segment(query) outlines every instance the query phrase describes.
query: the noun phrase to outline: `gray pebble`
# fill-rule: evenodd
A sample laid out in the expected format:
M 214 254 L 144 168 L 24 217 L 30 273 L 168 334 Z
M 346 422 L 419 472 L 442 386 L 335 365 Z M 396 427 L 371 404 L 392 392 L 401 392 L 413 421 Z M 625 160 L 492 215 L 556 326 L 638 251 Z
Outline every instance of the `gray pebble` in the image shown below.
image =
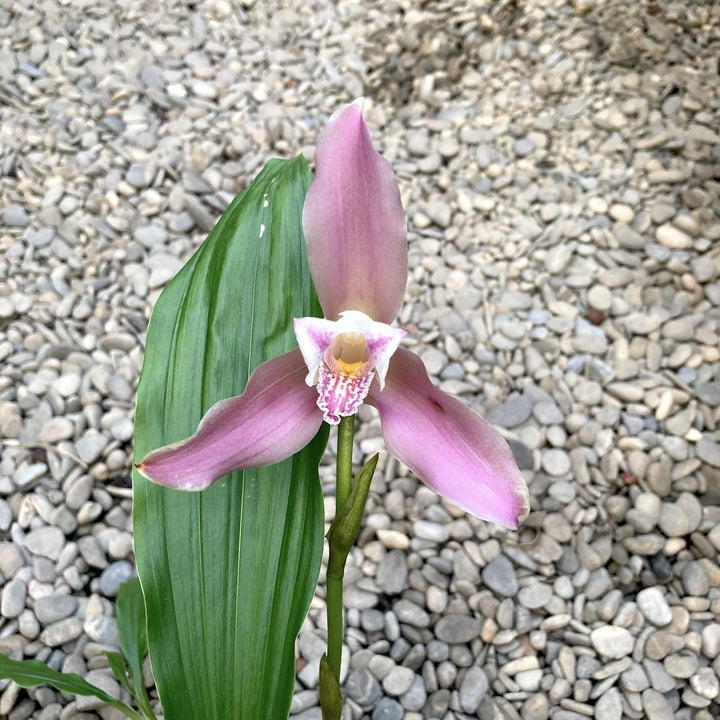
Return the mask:
M 697 455 L 703 462 L 716 468 L 720 468 L 720 443 L 715 442 L 703 436 L 697 443 L 695 447 Z
M 454 614 L 452 615 L 446 615 L 439 619 L 435 625 L 435 636 L 440 640 L 449 644 L 465 643 L 470 641 L 479 635 L 482 623 L 479 619 L 465 615 Z
M 459 700 L 461 708 L 465 712 L 472 713 L 476 711 L 480 703 L 481 699 L 485 696 L 489 689 L 489 684 L 487 676 L 483 669 L 477 666 L 473 666 L 467 670 L 459 689 Z
M 642 706 L 646 716 L 655 720 L 673 720 L 673 712 L 664 695 L 653 689 L 647 689 L 642 694 Z
M 528 419 L 532 413 L 533 405 L 532 399 L 525 395 L 515 395 L 510 397 L 505 401 L 488 412 L 485 417 L 492 424 L 508 428 L 512 428 L 520 425 Z
M 380 589 L 387 594 L 398 594 L 404 590 L 407 582 L 408 572 L 406 557 L 404 552 L 400 550 L 390 550 L 383 558 L 379 564 L 376 576 L 376 581 Z
M 552 588 L 544 583 L 536 582 L 521 589 L 517 595 L 518 601 L 525 607 L 532 610 L 540 608 L 546 604 L 552 596 Z
M 39 598 L 35 601 L 34 610 L 35 614 L 43 625 L 47 625 L 72 615 L 77 610 L 78 604 L 77 598 L 69 595 L 57 594 L 59 595 L 50 595 Z
M 25 581 L 19 578 L 14 578 L 3 587 L 0 605 L 0 612 L 4 618 L 15 618 L 24 610 L 27 593 L 27 585 Z
M 69 617 L 46 626 L 40 636 L 40 641 L 45 645 L 49 647 L 56 647 L 64 644 L 76 639 L 80 636 L 83 630 L 83 625 L 81 621 L 75 617 Z
M 105 597 L 116 597 L 120 585 L 135 575 L 135 571 L 133 566 L 130 562 L 123 560 L 111 563 L 103 572 L 100 577 L 100 590 Z
M 415 677 L 415 673 L 410 668 L 398 665 L 393 668 L 382 681 L 382 686 L 386 693 L 397 697 L 403 694 L 409 690 Z
M 396 701 L 386 697 L 382 697 L 378 702 L 372 714 L 372 720 L 402 720 L 404 716 L 404 711 L 402 705 Z
M 3 224 L 9 227 L 25 227 L 30 224 L 31 218 L 22 206 L 18 204 L 12 203 L 5 207 L 3 214 Z
M 611 688 L 599 697 L 595 707 L 595 717 L 602 720 L 621 720 L 622 716 L 622 704 L 621 695 L 617 688 Z
M 414 677 L 411 687 L 400 697 L 400 701 L 404 709 L 410 711 L 419 712 L 424 708 L 427 698 L 427 691 L 422 677 L 416 674 Z
M 87 464 L 91 464 L 98 460 L 109 441 L 105 434 L 97 433 L 91 431 L 85 434 L 76 441 L 76 449 L 79 457 Z
M 63 531 L 56 527 L 45 526 L 32 531 L 25 537 L 25 548 L 34 555 L 39 555 L 48 558 L 56 562 L 62 550 L 65 538 Z
M 370 671 L 365 668 L 361 668 L 351 671 L 344 686 L 349 697 L 363 707 L 373 705 L 380 697 L 382 692 L 380 684 Z
M 702 563 L 695 561 L 690 561 L 685 566 L 682 572 L 682 583 L 688 595 L 699 597 L 704 597 L 708 594 L 710 587 L 710 583 L 708 575 Z
M 593 630 L 590 635 L 590 642 L 600 655 L 609 659 L 616 659 L 629 655 L 632 651 L 634 643 L 633 638 L 629 631 L 625 628 L 611 625 L 605 625 Z
M 672 621 L 672 613 L 661 588 L 657 586 L 652 586 L 639 591 L 636 597 L 638 606 L 646 619 L 654 625 L 660 627 L 666 625 Z
M 482 578 L 485 585 L 494 592 L 504 596 L 511 597 L 515 596 L 518 590 L 518 585 L 514 567 L 509 559 L 503 555 L 497 555 L 482 571 Z

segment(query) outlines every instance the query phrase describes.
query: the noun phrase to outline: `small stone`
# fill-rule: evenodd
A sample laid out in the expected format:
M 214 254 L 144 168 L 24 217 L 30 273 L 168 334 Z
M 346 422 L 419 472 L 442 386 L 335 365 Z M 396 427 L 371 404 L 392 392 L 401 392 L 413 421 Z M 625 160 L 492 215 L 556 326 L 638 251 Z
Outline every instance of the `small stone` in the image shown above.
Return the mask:
M 123 560 L 112 563 L 104 570 L 100 577 L 100 590 L 105 597 L 116 597 L 120 585 L 135 575 L 135 571 L 131 563 Z
M 76 639 L 82 634 L 83 629 L 83 625 L 79 619 L 75 617 L 69 617 L 49 625 L 45 627 L 40 636 L 40 641 L 45 645 L 49 647 L 54 647 L 59 646 Z
M 521 589 L 518 594 L 518 601 L 525 607 L 532 610 L 540 608 L 550 601 L 552 594 L 552 588 L 548 585 L 536 582 Z
M 19 488 L 30 488 L 42 477 L 47 473 L 48 467 L 43 463 L 22 463 L 15 472 L 14 479 L 15 485 Z
M 714 659 L 720 655 L 720 623 L 714 622 L 706 625 L 701 631 L 702 639 L 702 646 L 703 654 L 710 659 Z
M 486 415 L 487 421 L 495 425 L 508 428 L 512 428 L 520 425 L 528 419 L 532 413 L 533 405 L 532 399 L 525 395 L 514 395 L 499 405 L 489 411 Z
M 601 285 L 595 284 L 588 291 L 587 299 L 590 306 L 602 312 L 607 312 L 610 310 L 612 303 L 612 294 L 609 289 Z
M 717 698 L 720 693 L 720 682 L 718 678 L 710 667 L 702 667 L 690 679 L 690 684 L 695 693 L 704 698 L 710 700 Z
M 0 604 L 0 612 L 4 618 L 15 618 L 24 610 L 27 591 L 27 586 L 25 582 L 19 578 L 15 578 L 6 584 L 2 591 L 2 596 Z
M 374 704 L 380 697 L 382 693 L 380 684 L 378 681 L 367 668 L 361 668 L 351 671 L 345 683 L 345 688 L 350 698 L 362 706 L 366 706 Z
M 420 520 L 413 523 L 413 530 L 416 537 L 436 543 L 444 543 L 449 539 L 450 535 L 449 530 L 442 524 L 426 521 Z
M 415 603 L 405 599 L 401 599 L 394 604 L 393 609 L 399 621 L 415 627 L 427 627 L 430 623 L 430 617 L 424 609 Z
M 487 693 L 489 689 L 489 682 L 487 676 L 482 668 L 475 666 L 467 669 L 459 690 L 459 699 L 460 705 L 463 711 L 469 713 L 474 713 L 477 709 L 482 699 Z
M 564 420 L 564 416 L 558 407 L 554 402 L 544 402 L 540 401 L 534 405 L 532 413 L 535 418 L 540 424 L 545 425 L 561 424 Z
M 656 231 L 656 238 L 658 242 L 666 247 L 677 250 L 682 250 L 687 249 L 692 246 L 692 238 L 684 232 L 671 224 L 667 223 L 658 227 Z
M 418 712 L 424 708 L 427 698 L 427 691 L 422 676 L 415 674 L 411 687 L 400 697 L 400 701 L 404 709 L 409 711 Z
M 100 433 L 88 432 L 76 441 L 76 448 L 78 455 L 85 463 L 90 464 L 94 463 L 102 454 L 109 441 L 107 437 Z
M 9 227 L 25 227 L 30 224 L 31 218 L 22 206 L 13 203 L 8 205 L 3 212 L 3 224 Z
M 664 659 L 663 664 L 665 669 L 672 677 L 685 679 L 691 677 L 696 671 L 698 667 L 698 660 L 696 654 L 690 651 L 683 651 L 669 655 Z
M 435 634 L 438 639 L 449 644 L 466 643 L 477 637 L 480 633 L 482 626 L 482 621 L 476 618 L 465 615 L 454 614 L 443 616 L 435 625 Z
M 415 675 L 412 669 L 402 666 L 395 666 L 382 681 L 382 686 L 386 693 L 397 697 L 403 694 L 409 690 L 413 682 Z
M 715 442 L 703 436 L 695 445 L 697 455 L 704 463 L 720 469 L 720 443 Z
M 571 462 L 567 453 L 564 450 L 554 449 L 544 449 L 542 453 L 542 466 L 548 474 L 554 477 L 562 476 L 568 473 L 571 467 Z
M 643 709 L 647 718 L 652 718 L 652 720 L 673 720 L 673 712 L 664 695 L 653 689 L 648 689 L 642 692 L 642 703 Z
M 371 720 L 402 720 L 405 714 L 402 705 L 396 701 L 388 697 L 384 697 L 379 700 L 372 713 Z
M 391 550 L 382 559 L 377 569 L 376 580 L 379 588 L 386 594 L 398 594 L 404 590 L 406 586 L 408 574 L 407 560 L 405 554 L 400 550 Z
M 49 420 L 44 424 L 40 432 L 39 438 L 41 442 L 45 442 L 53 444 L 72 438 L 74 434 L 74 425 L 70 420 L 64 417 L 56 417 Z
M 642 589 L 638 592 L 636 599 L 639 607 L 646 619 L 654 625 L 660 627 L 666 625 L 672 621 L 672 612 L 668 604 L 660 587 L 655 586 Z
M 49 558 L 50 560 L 57 561 L 64 544 L 65 537 L 62 531 L 56 527 L 47 526 L 38 528 L 27 535 L 24 543 L 27 550 L 33 554 Z
M 626 628 L 611 625 L 607 625 L 594 629 L 590 635 L 590 641 L 592 645 L 604 658 L 611 659 L 618 659 L 630 654 L 634 645 L 634 641 L 632 636 Z
M 518 590 L 518 584 L 514 568 L 510 560 L 505 555 L 497 555 L 482 571 L 482 578 L 485 585 L 494 592 L 507 597 L 511 597 L 515 596 Z
M 600 720 L 621 720 L 622 716 L 622 704 L 621 695 L 617 688 L 613 687 L 599 697 L 595 705 L 594 717 Z
M 720 406 L 720 381 L 716 381 L 712 382 L 706 382 L 698 383 L 695 388 L 695 391 L 699 399 L 703 402 L 712 407 Z
M 38 598 L 35 602 L 34 611 L 38 619 L 44 626 L 65 618 L 73 614 L 76 610 L 78 606 L 78 602 L 77 598 L 67 595 L 50 595 Z
M 656 631 L 646 640 L 645 651 L 646 657 L 652 660 L 662 660 L 671 653 L 680 650 L 684 645 L 682 638 L 667 631 Z
M 547 696 L 542 693 L 536 693 L 528 698 L 521 707 L 520 716 L 523 720 L 548 720 L 549 714 L 549 702 Z
M 84 631 L 91 639 L 102 644 L 115 646 L 119 645 L 119 639 L 116 621 L 112 617 L 98 613 L 86 617 L 84 624 Z
M 710 586 L 708 575 L 703 565 L 697 561 L 689 561 L 686 565 L 682 573 L 682 580 L 685 590 L 689 596 L 702 597 L 707 596 Z

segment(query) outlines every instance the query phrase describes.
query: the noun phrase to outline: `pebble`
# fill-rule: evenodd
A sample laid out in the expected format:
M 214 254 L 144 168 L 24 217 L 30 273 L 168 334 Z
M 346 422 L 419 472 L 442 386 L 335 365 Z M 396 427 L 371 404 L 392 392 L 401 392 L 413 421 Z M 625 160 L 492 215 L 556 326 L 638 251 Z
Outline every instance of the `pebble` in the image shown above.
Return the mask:
M 407 582 L 408 572 L 405 553 L 400 550 L 392 550 L 384 556 L 379 565 L 376 576 L 376 581 L 380 589 L 387 594 L 399 594 L 405 587 Z
M 667 625 L 672 621 L 672 613 L 661 589 L 658 585 L 641 590 L 637 595 L 637 600 L 638 606 L 647 620 L 654 625 L 660 627 Z
M 135 571 L 131 563 L 124 560 L 111 563 L 103 572 L 100 577 L 100 590 L 105 597 L 115 597 L 121 584 L 135 575 Z
M 63 532 L 59 528 L 55 527 L 45 526 L 32 531 L 26 536 L 24 544 L 26 549 L 33 554 L 49 558 L 54 561 L 58 559 L 62 550 L 65 538 Z
M 532 413 L 533 405 L 532 400 L 528 397 L 524 395 L 516 395 L 509 398 L 505 401 L 491 410 L 486 414 L 486 418 L 491 424 L 509 428 L 513 428 L 520 425 L 528 419 Z
M 518 591 L 518 585 L 513 565 L 507 557 L 503 555 L 499 555 L 488 563 L 486 567 L 482 569 L 482 579 L 484 584 L 492 591 L 500 595 L 510 597 L 515 596 Z
M 449 644 L 465 643 L 470 641 L 478 636 L 482 627 L 482 623 L 479 619 L 463 615 L 444 615 L 435 625 L 435 634 L 438 639 Z
M 634 643 L 633 638 L 629 631 L 625 628 L 611 625 L 606 625 L 595 629 L 590 634 L 590 642 L 600 655 L 608 659 L 616 659 L 629 655 L 632 651 Z
M 476 711 L 482 699 L 489 690 L 489 682 L 487 676 L 482 668 L 475 666 L 467 669 L 459 689 L 459 701 L 462 710 L 467 713 L 472 713 Z
M 382 686 L 385 692 L 396 697 L 401 695 L 409 690 L 413 682 L 415 675 L 413 671 L 409 668 L 401 666 L 395 666 L 382 681 Z

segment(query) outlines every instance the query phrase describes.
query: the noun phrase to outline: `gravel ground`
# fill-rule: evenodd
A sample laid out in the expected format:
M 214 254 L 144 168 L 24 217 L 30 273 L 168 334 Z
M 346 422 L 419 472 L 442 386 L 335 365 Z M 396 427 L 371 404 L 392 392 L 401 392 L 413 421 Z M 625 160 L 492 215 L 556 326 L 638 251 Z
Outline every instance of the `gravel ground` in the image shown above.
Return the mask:
M 411 278 L 400 320 L 437 382 L 485 414 L 509 439 L 530 484 L 533 512 L 519 533 L 509 533 L 462 515 L 383 453 L 359 543 L 349 559 L 347 590 L 346 718 L 381 720 L 437 718 L 712 720 L 720 715 L 720 146 L 720 7 L 711 2 L 585 0 L 304 2 L 113 3 L 108 0 L 18 0 L 0 7 L 0 472 L 0 651 L 15 657 L 35 657 L 115 690 L 103 652 L 118 645 L 113 602 L 119 583 L 133 573 L 129 477 L 134 396 L 149 311 L 163 286 L 191 254 L 228 203 L 271 155 L 311 154 L 327 116 L 341 104 L 363 94 L 376 142 L 396 168 L 409 220 Z M 12 719 L 116 718 L 118 712 L 44 688 L 28 691 L 0 682 L 0 716 Z M 324 588 L 321 582 L 300 638 L 294 717 L 317 720 L 317 662 L 324 645 Z M 364 407 L 357 437 L 357 460 L 383 447 L 377 417 Z M 335 509 L 328 480 L 328 518 Z

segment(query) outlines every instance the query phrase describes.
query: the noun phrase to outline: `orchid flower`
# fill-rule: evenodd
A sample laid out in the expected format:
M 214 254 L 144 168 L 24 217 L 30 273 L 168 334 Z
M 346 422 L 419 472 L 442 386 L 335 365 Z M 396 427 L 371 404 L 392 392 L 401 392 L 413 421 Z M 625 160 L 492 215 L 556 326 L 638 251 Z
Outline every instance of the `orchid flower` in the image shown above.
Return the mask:
M 299 348 L 262 364 L 252 374 L 243 395 L 218 402 L 206 413 L 193 437 L 150 453 L 137 465 L 140 472 L 157 483 L 184 490 L 201 490 L 229 472 L 279 462 L 301 449 L 314 437 L 323 421 L 334 425 L 366 402 L 378 409 L 385 441 L 391 453 L 418 475 L 427 485 L 473 515 L 514 529 L 530 510 L 527 489 L 508 446 L 500 434 L 470 408 L 434 387 L 419 357 L 399 346 L 406 332 L 390 325 L 399 311 L 405 290 L 408 269 L 407 236 L 399 189 L 388 161 L 373 149 L 358 100 L 334 113 L 316 151 L 316 173 L 305 200 L 303 219 L 309 266 L 325 318 L 297 318 L 294 325 Z

